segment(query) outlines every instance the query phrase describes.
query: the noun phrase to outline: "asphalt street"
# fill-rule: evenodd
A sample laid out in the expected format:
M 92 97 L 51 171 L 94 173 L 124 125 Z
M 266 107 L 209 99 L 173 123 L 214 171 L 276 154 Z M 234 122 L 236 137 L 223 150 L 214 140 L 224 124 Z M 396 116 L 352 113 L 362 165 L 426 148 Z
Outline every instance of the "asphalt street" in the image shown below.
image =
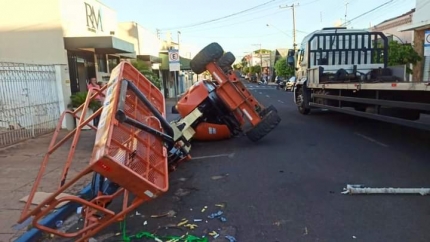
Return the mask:
M 273 86 L 260 86 L 253 84 L 246 84 L 259 101 L 265 105 L 274 104 L 282 120 L 276 129 L 257 143 L 253 143 L 243 136 L 220 142 L 197 142 L 193 144 L 192 160 L 184 164 L 171 174 L 170 190 L 164 196 L 144 204 L 126 219 L 127 234 L 132 235 L 143 231 L 156 232 L 161 235 L 180 235 L 186 232 L 199 236 L 215 231 L 220 235 L 216 241 L 227 241 L 223 235 L 232 235 L 240 242 L 275 242 L 324 241 L 337 242 L 354 241 L 381 242 L 430 241 L 430 209 L 428 196 L 412 195 L 344 195 L 340 193 L 347 184 L 360 184 L 372 187 L 430 187 L 430 161 L 428 157 L 430 144 L 430 133 L 414 129 L 332 112 L 316 111 L 308 115 L 300 115 L 294 106 L 292 93 L 278 90 Z M 115 224 L 95 238 L 99 241 L 120 241 L 119 226 Z M 164 229 L 182 221 L 183 218 L 199 226 L 193 230 L 181 227 Z M 208 215 L 222 209 L 225 222 L 216 219 L 209 219 Z M 151 215 L 168 213 L 172 215 L 153 219 Z M 202 223 L 193 221 L 202 218 Z M 140 239 L 135 241 L 154 241 Z

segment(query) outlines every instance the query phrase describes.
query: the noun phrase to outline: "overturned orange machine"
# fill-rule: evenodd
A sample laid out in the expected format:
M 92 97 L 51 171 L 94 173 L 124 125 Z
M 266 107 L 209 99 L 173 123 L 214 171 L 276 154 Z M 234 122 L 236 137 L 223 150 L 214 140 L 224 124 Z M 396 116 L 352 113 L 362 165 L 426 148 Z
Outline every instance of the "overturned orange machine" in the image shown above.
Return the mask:
M 231 66 L 235 59 L 230 52 L 225 53 L 217 43 L 212 43 L 199 52 L 191 63 L 194 73 L 201 73 L 208 69 L 215 81 L 201 81 L 192 86 L 181 98 L 174 109 L 180 114 L 181 118 L 169 124 L 165 118 L 165 102 L 161 92 L 142 74 L 127 62 L 121 62 L 112 72 L 108 85 L 101 89 L 91 89 L 84 104 L 75 110 L 63 112 L 28 199 L 25 205 L 18 223 L 30 221 L 35 228 L 61 237 L 76 238 L 75 241 L 86 241 L 112 223 L 123 220 L 126 215 L 144 202 L 159 196 L 169 189 L 169 168 L 173 169 L 181 162 L 190 159 L 191 140 L 195 139 L 206 140 L 217 140 L 230 137 L 244 132 L 252 141 L 257 141 L 276 127 L 281 120 L 273 106 L 265 108 L 253 97 L 232 71 Z M 62 174 L 58 183 L 58 189 L 35 208 L 30 208 L 51 157 L 61 146 L 68 145 L 67 141 L 71 141 L 68 155 L 65 160 Z M 83 227 L 78 231 L 69 233 L 42 225 L 38 222 L 64 202 L 74 202 L 82 205 Z M 93 151 L 87 166 L 73 177 L 68 177 L 69 172 L 80 136 L 82 128 L 87 125 L 97 132 Z M 64 196 L 59 198 L 60 194 L 81 182 L 86 176 L 91 176 L 91 198 L 87 199 L 74 196 Z M 57 142 L 62 121 L 68 114 L 79 120 L 77 127 Z M 88 118 L 85 118 L 89 105 L 98 95 L 106 96 L 103 106 Z M 109 208 L 109 204 L 116 198 L 122 199 L 122 205 L 118 211 Z M 97 115 L 101 115 L 99 126 L 95 127 L 89 124 Z M 249 128 L 245 129 L 247 123 Z

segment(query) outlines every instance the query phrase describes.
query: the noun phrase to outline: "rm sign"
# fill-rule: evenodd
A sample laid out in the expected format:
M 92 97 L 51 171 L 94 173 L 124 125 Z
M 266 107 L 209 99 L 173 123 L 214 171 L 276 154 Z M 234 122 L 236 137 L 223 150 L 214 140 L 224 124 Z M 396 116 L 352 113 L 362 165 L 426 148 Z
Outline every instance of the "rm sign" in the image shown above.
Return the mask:
M 180 71 L 180 58 L 179 53 L 177 49 L 172 49 L 168 51 L 169 61 L 169 70 L 172 71 Z
M 86 21 L 87 27 L 89 31 L 94 32 L 100 31 L 103 32 L 102 16 L 101 9 L 95 9 L 94 6 L 87 3 L 83 3 L 85 4 L 86 17 Z

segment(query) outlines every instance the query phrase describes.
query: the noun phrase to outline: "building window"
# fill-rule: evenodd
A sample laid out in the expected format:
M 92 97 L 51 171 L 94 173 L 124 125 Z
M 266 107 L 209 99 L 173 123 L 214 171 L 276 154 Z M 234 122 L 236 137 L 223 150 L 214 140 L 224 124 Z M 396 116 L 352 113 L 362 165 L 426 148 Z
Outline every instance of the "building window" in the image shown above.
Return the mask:
M 114 68 L 119 64 L 119 57 L 114 56 L 110 56 L 109 54 L 108 58 L 108 62 L 109 72 L 110 74 Z
M 106 55 L 104 54 L 97 54 L 97 60 L 98 68 L 98 72 L 103 72 L 107 73 L 108 72 L 107 68 L 107 64 Z

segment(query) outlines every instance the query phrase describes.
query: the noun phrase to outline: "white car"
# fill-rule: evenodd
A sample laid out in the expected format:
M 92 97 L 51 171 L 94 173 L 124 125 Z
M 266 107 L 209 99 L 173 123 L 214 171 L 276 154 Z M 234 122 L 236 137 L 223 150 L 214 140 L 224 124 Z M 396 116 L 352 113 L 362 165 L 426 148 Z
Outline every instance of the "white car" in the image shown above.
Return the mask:
M 294 91 L 294 87 L 296 82 L 296 77 L 295 76 L 291 77 L 286 83 L 285 88 L 286 91 L 291 90 L 289 91 Z

